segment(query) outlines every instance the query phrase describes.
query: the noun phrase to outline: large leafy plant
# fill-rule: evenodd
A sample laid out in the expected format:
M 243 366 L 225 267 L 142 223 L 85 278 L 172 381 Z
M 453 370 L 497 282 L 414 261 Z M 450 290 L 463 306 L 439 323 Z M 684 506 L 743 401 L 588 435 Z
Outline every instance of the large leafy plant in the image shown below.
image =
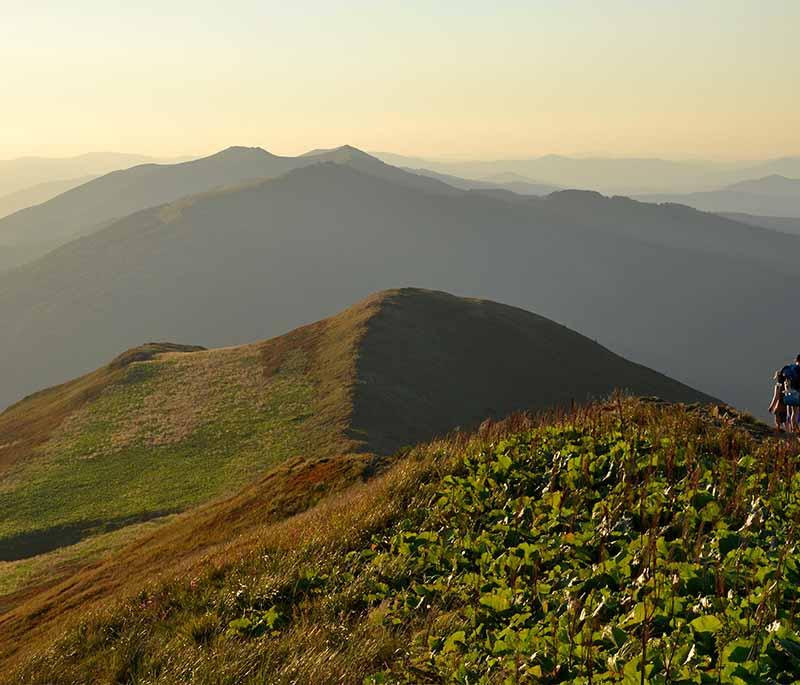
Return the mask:
M 800 479 L 788 450 L 769 453 L 787 455 L 781 463 L 767 463 L 736 445 L 736 432 L 721 430 L 713 442 L 678 438 L 620 422 L 613 431 L 578 425 L 548 427 L 520 434 L 467 458 L 459 474 L 446 477 L 430 508 L 402 522 L 391 535 L 374 540 L 378 553 L 367 553 L 371 581 L 368 599 L 376 619 L 391 627 L 421 626 L 394 666 L 367 679 L 372 682 L 557 683 L 788 683 L 800 680 L 800 642 L 796 622 L 800 558 L 796 544 L 800 507 Z

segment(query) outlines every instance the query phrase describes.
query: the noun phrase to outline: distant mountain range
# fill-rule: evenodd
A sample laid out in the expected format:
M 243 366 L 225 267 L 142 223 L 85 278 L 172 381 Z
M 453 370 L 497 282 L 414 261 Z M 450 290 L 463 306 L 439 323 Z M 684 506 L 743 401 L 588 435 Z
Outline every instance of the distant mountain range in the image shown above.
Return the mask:
M 800 178 L 800 157 L 790 157 L 754 163 L 741 162 L 676 161 L 651 158 L 576 158 L 557 155 L 547 155 L 542 157 L 485 161 L 427 159 L 386 153 L 373 153 L 378 157 L 393 165 L 411 168 L 424 168 L 441 173 L 469 179 L 488 179 L 499 174 L 517 174 L 540 183 L 569 188 L 590 189 L 609 194 L 635 195 L 649 193 L 683 193 L 713 190 L 742 181 L 773 175 L 781 175 L 792 178 Z
M 455 189 L 543 196 L 563 189 L 562 185 L 539 182 L 506 168 L 541 167 L 569 180 L 565 186 L 603 188 L 620 172 L 630 178 L 656 179 L 666 168 L 678 175 L 695 174 L 700 163 L 687 164 L 660 160 L 579 160 L 554 156 L 514 163 L 498 162 L 457 163 L 461 177 L 429 168 L 396 168 L 350 146 L 315 150 L 296 157 L 279 157 L 259 148 L 233 147 L 213 155 L 188 162 L 168 164 L 144 164 L 111 172 L 94 180 L 72 179 L 44 182 L 0 198 L 0 271 L 29 261 L 74 238 L 94 232 L 111 221 L 144 209 L 219 187 L 278 176 L 292 170 L 327 161 L 350 165 L 370 174 L 430 192 L 447 193 Z M 800 182 L 776 174 L 756 180 L 745 180 L 720 190 L 696 193 L 643 195 L 636 198 L 646 202 L 682 204 L 706 211 L 737 212 L 766 216 L 794 216 L 800 213 Z M 62 171 L 68 161 L 75 167 L 86 168 L 134 161 L 136 156 L 112 155 L 88 155 L 70 160 L 14 159 L 15 165 L 32 165 L 29 172 L 41 173 L 57 162 Z M 469 174 L 490 174 L 476 179 Z
M 795 218 L 791 217 L 780 217 L 762 216 L 740 213 L 718 213 L 722 216 L 729 219 L 750 225 L 796 235 L 800 235 L 800 217 Z
M 730 185 L 725 190 L 729 191 L 746 193 L 778 197 L 796 197 L 800 196 L 800 179 L 793 179 L 783 176 L 776 174 L 753 180 L 748 180 Z
M 800 179 L 793 179 L 778 175 L 773 175 L 762 178 L 743 181 L 726 187 L 720 190 L 682 194 L 651 194 L 639 196 L 636 198 L 646 202 L 665 203 L 677 203 L 693 207 L 699 210 L 722 213 L 740 213 L 778 217 L 800 217 Z
M 84 177 L 44 182 L 4 195 L 0 197 L 0 219 L 17 211 L 46 201 L 60 194 L 94 179 L 94 175 Z
M 627 356 L 739 406 L 759 411 L 771 370 L 796 353 L 777 342 L 795 340 L 800 328 L 792 317 L 774 317 L 775 308 L 792 307 L 798 238 L 677 206 L 658 206 L 581 191 L 563 191 L 543 198 L 459 190 L 440 181 L 393 168 L 350 147 L 306 157 L 307 163 L 282 175 L 207 192 L 129 215 L 66 245 L 25 266 L 0 275 L 0 319 L 11 324 L 0 328 L 1 404 L 7 404 L 32 391 L 88 371 L 113 354 L 144 339 L 186 340 L 207 346 L 225 346 L 273 336 L 307 322 L 320 319 L 375 290 L 389 286 L 416 285 L 505 301 L 559 320 Z M 235 148 L 210 159 L 216 174 L 185 174 L 212 183 L 228 174 L 248 177 L 269 167 L 296 166 L 298 158 L 277 158 L 263 151 Z M 143 167 L 111 175 L 125 202 L 147 197 L 171 169 Z M 32 224 L 42 236 L 65 225 L 54 210 L 49 221 Z M 73 207 L 75 221 L 86 212 L 77 201 Z M 128 187 L 149 189 L 147 193 L 121 192 Z
M 21 210 L 0 220 L 0 245 L 23 254 L 26 260 L 42 255 L 55 247 L 77 237 L 94 232 L 105 223 L 145 209 L 216 188 L 278 176 L 292 170 L 327 161 L 345 163 L 376 176 L 432 192 L 455 192 L 452 187 L 441 182 L 397 169 L 348 146 L 334 150 L 296 157 L 282 157 L 271 154 L 260 148 L 233 147 L 211 156 L 178 164 L 145 164 L 107 174 L 70 190 L 41 204 Z M 4 265 L 0 257 L 0 268 L 17 265 L 18 261 Z
M 417 169 L 405 169 L 412 173 L 438 179 L 453 187 L 468 190 L 508 191 L 523 195 L 533 195 L 542 196 L 564 189 L 558 186 L 539 183 L 515 174 L 501 174 L 485 179 L 466 179 L 421 168 Z
M 41 184 L 98 175 L 140 164 L 164 161 L 144 155 L 107 152 L 101 152 L 61 158 L 25 157 L 0 161 L 0 197 Z

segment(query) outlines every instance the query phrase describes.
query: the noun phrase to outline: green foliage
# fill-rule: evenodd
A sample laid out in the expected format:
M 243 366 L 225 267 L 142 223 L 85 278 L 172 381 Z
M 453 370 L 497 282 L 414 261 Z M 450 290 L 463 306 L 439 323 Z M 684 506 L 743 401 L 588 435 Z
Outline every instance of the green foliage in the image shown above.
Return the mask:
M 426 614 L 449 614 L 450 633 L 431 627 L 409 646 L 399 665 L 374 682 L 478 682 L 789 683 L 800 677 L 800 640 L 796 624 L 800 562 L 796 539 L 800 502 L 800 475 L 777 486 L 769 477 L 770 466 L 745 453 L 724 460 L 701 444 L 654 437 L 647 432 L 614 430 L 601 433 L 579 426 L 561 426 L 516 435 L 466 459 L 462 473 L 445 478 L 433 504 L 421 519 L 408 518 L 394 534 L 376 542 L 381 552 L 368 562 L 377 573 L 368 601 L 384 607 L 383 620 L 391 625 L 418 625 Z

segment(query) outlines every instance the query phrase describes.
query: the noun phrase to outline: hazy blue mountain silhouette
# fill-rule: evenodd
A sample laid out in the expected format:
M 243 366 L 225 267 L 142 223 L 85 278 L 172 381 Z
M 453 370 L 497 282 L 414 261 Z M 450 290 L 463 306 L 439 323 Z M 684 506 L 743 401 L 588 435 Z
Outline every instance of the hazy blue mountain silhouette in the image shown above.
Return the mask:
M 98 175 L 144 163 L 152 163 L 160 160 L 145 155 L 107 152 L 93 152 L 70 157 L 59 158 L 37 157 L 33 156 L 4 160 L 0 160 L 0 197 L 43 183 Z
M 776 175 L 796 179 L 800 179 L 800 156 L 789 156 L 757 163 L 738 170 L 728 182 L 733 183 L 750 179 L 757 179 Z
M 71 189 L 88 182 L 93 179 L 94 175 L 83 177 L 43 182 L 5 195 L 0 196 L 0 219 L 22 209 L 44 202 Z
M 728 186 L 725 190 L 732 191 L 764 195 L 784 197 L 796 197 L 800 196 L 800 179 L 794 179 L 776 174 L 761 178 L 743 181 Z
M 686 193 L 716 190 L 730 184 L 776 174 L 792 178 L 800 178 L 800 157 L 789 157 L 756 163 L 746 162 L 718 162 L 698 160 L 677 161 L 652 158 L 606 158 L 602 157 L 576 158 L 559 155 L 548 155 L 532 158 L 504 159 L 486 161 L 464 160 L 442 160 L 403 156 L 387 152 L 373 153 L 388 163 L 403 167 L 429 169 L 436 172 L 471 179 L 486 179 L 499 174 L 515 174 L 535 179 L 539 182 L 567 188 L 581 188 L 597 190 L 606 193 L 627 195 L 665 193 Z
M 535 311 L 590 336 L 619 353 L 740 406 L 761 411 L 762 395 L 770 390 L 770 372 L 796 350 L 787 348 L 800 332 L 796 317 L 775 317 L 775 311 L 791 311 L 798 285 L 794 260 L 800 240 L 681 207 L 664 207 L 570 190 L 543 198 L 495 197 L 482 191 L 432 192 L 363 172 L 349 165 L 326 162 L 294 170 L 278 178 L 210 192 L 130 215 L 91 235 L 72 241 L 33 263 L 0 276 L 0 347 L 0 403 L 7 404 L 30 392 L 95 368 L 118 352 L 147 340 L 166 339 L 210 346 L 230 345 L 270 337 L 330 314 L 378 289 L 411 285 L 494 299 Z
M 763 216 L 740 213 L 720 213 L 720 216 L 736 221 L 750 225 L 796 235 L 800 235 L 800 218 Z
M 785 178 L 785 182 L 776 182 L 772 176 L 772 180 L 763 179 L 736 184 L 721 190 L 683 194 L 645 194 L 635 198 L 645 202 L 683 204 L 703 211 L 722 213 L 743 213 L 757 215 L 781 217 L 800 217 L 800 182 Z M 792 187 L 796 188 L 793 193 L 789 192 Z
M 433 192 L 453 192 L 453 188 L 441 182 L 402 171 L 349 146 L 345 146 L 311 156 L 285 157 L 274 155 L 260 148 L 231 147 L 211 156 L 177 164 L 147 164 L 113 172 L 72 189 L 46 202 L 17 212 L 0 220 L 0 246 L 10 248 L 30 259 L 72 239 L 92 232 L 112 219 L 121 218 L 138 211 L 216 188 L 280 175 L 293 169 L 326 161 L 338 161 L 377 176 Z
M 453 187 L 465 190 L 473 190 L 508 191 L 523 195 L 529 195 L 542 196 L 562 189 L 561 187 L 548 184 L 538 183 L 515 174 L 500 174 L 489 179 L 467 179 L 437 172 L 423 168 L 405 169 L 412 173 L 437 179 Z

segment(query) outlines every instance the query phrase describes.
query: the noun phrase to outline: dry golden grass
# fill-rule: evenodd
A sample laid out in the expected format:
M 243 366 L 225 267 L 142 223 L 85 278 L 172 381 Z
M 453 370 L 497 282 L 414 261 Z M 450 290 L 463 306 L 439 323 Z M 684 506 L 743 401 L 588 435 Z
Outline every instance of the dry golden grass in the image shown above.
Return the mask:
M 214 421 L 217 413 L 226 409 L 226 396 L 257 408 L 269 400 L 271 384 L 281 382 L 281 373 L 287 371 L 307 377 L 314 389 L 313 405 L 302 425 L 305 448 L 233 497 L 203 506 L 163 527 L 157 535 L 146 535 L 112 560 L 96 562 L 92 557 L 79 559 L 65 568 L 57 554 L 40 564 L 31 587 L 19 589 L 1 605 L 7 612 L 0 615 L 0 658 L 14 654 L 24 641 L 26 648 L 77 611 L 136 587 L 144 579 L 192 564 L 233 540 L 316 503 L 326 494 L 357 481 L 371 458 L 363 442 L 346 435 L 350 420 L 356 349 L 378 300 L 374 298 L 339 315 L 263 343 L 210 351 L 195 351 L 189 355 L 167 352 L 157 356 L 126 353 L 123 365 L 117 362 L 70 384 L 38 394 L 0 416 L 0 439 L 25 445 L 15 448 L 18 459 L 54 459 L 87 435 L 99 402 L 108 402 L 113 410 L 103 415 L 104 441 L 83 453 L 84 458 L 102 459 L 134 444 L 157 448 L 178 443 L 199 425 Z M 147 372 L 132 405 L 115 406 L 113 400 L 133 367 Z M 51 404 L 64 409 L 55 416 L 48 414 Z M 294 430 L 294 426 L 275 426 L 273 431 Z

